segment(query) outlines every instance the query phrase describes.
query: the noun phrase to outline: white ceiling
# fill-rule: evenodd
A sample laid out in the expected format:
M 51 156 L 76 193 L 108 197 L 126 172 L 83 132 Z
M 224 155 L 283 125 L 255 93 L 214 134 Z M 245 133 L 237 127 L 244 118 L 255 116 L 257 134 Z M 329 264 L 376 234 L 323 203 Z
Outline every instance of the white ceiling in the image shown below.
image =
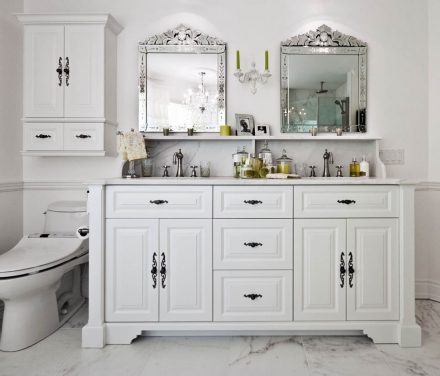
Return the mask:
M 330 90 L 334 90 L 341 86 L 347 79 L 346 74 L 353 69 L 357 75 L 358 71 L 358 57 L 354 55 L 291 55 L 289 58 L 289 87 L 296 89 L 312 89 L 319 90 L 321 81 L 325 81 L 324 89 Z

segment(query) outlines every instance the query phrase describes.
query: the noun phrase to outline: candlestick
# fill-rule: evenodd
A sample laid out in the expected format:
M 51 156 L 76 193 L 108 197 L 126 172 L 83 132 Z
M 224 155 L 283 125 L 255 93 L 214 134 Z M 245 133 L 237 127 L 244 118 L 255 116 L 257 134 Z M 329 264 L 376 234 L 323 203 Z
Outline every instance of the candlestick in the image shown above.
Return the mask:
M 265 53 L 265 70 L 268 71 L 269 69 L 269 57 L 268 50 L 266 50 Z
M 236 69 L 239 70 L 240 70 L 240 52 L 238 49 L 236 52 Z

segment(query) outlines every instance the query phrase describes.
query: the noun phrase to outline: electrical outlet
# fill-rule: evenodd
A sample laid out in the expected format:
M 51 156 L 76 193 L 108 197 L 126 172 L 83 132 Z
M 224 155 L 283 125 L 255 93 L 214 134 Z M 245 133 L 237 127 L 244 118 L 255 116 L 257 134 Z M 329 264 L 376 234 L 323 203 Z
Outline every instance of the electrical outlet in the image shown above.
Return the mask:
M 385 165 L 403 165 L 404 163 L 404 149 L 388 149 L 386 150 L 380 150 L 379 152 L 379 156 L 382 161 Z

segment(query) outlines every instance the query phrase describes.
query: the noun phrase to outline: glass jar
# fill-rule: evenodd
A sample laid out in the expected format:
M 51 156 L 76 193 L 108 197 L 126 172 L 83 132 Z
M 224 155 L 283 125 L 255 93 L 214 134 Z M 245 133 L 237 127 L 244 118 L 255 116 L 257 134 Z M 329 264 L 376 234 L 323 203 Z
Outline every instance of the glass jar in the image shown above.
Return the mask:
M 249 153 L 245 151 L 245 146 L 243 146 L 243 148 L 240 152 L 238 148 L 237 147 L 237 152 L 232 155 L 234 163 L 240 163 L 243 165 L 245 164 L 248 157 L 249 157 Z
M 243 166 L 241 166 L 240 173 L 240 177 L 244 179 L 254 178 L 256 175 L 255 171 L 251 162 L 251 158 L 248 158 Z
M 276 160 L 277 164 L 277 172 L 280 173 L 290 174 L 292 170 L 292 164 L 293 160 L 287 156 L 287 153 L 285 149 L 284 150 L 283 148 L 281 157 Z
M 233 174 L 234 178 L 240 178 L 240 174 L 242 165 L 241 162 L 234 162 L 233 170 Z
M 147 158 L 144 159 L 143 158 L 141 163 L 142 167 L 142 176 L 145 177 L 152 177 L 153 175 L 153 164 L 151 159 Z
M 263 159 L 258 157 L 254 154 L 250 154 L 250 163 L 255 173 L 255 177 L 259 177 L 260 170 L 262 169 L 263 165 Z
M 258 155 L 259 157 L 263 159 L 264 164 L 268 165 L 272 165 L 273 161 L 273 156 L 271 151 L 268 147 L 268 143 L 266 140 L 265 142 L 262 149 L 260 151 Z

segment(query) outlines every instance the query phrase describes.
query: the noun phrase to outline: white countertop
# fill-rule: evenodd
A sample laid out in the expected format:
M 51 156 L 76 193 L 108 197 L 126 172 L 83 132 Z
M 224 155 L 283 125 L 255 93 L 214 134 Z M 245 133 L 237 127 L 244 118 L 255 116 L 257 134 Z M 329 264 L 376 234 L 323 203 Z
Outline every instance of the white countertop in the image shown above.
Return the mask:
M 88 185 L 290 185 L 380 185 L 388 185 L 417 184 L 417 182 L 403 179 L 389 178 L 382 179 L 380 178 L 367 178 L 363 177 L 355 178 L 346 177 L 340 178 L 333 177 L 325 178 L 321 177 L 311 178 L 289 179 L 238 179 L 231 177 L 215 177 L 203 178 L 199 177 L 195 178 L 187 177 L 170 177 L 166 178 L 158 177 L 151 177 L 147 178 L 128 179 L 120 178 L 99 179 L 87 182 Z

